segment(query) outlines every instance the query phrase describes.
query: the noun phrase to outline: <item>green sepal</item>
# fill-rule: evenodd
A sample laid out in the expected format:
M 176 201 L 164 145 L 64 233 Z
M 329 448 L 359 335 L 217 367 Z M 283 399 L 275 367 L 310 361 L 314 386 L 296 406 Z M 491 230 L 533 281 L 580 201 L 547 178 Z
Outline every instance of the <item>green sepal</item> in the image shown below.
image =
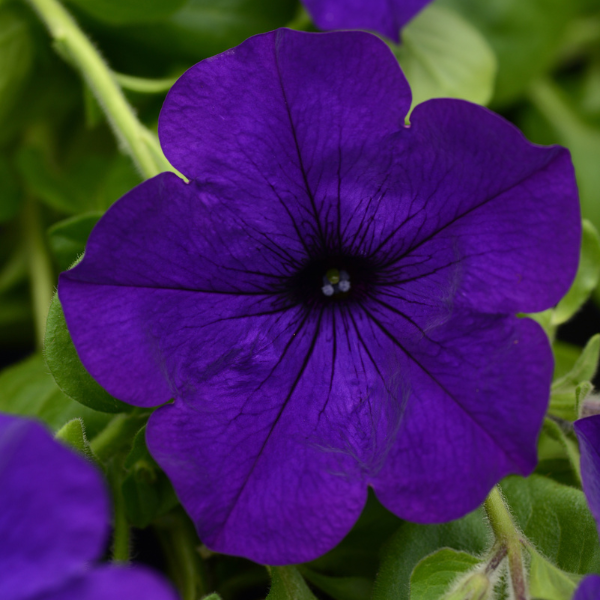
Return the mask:
M 581 353 L 581 347 L 559 340 L 555 340 L 553 344 L 553 351 L 555 364 L 553 380 L 556 380 L 564 376 L 572 370 Z
M 413 106 L 432 98 L 460 98 L 485 105 L 492 97 L 497 66 L 494 52 L 480 33 L 458 13 L 450 9 L 435 4 L 427 7 L 412 20 L 402 31 L 402 44 L 392 48 L 410 84 L 413 96 Z
M 222 600 L 220 595 L 218 593 L 214 592 L 208 595 L 204 596 L 203 596 L 201 600 Z
M 55 435 L 56 439 L 61 441 L 71 447 L 75 449 L 80 453 L 84 455 L 91 460 L 95 459 L 87 438 L 83 421 L 81 418 L 76 418 L 69 421 L 58 430 Z
M 165 514 L 177 505 L 178 501 L 170 481 L 151 456 L 147 448 L 145 440 L 146 425 L 139 430 L 134 438 L 131 450 L 126 459 L 124 465 L 127 472 L 122 484 L 122 490 L 125 506 L 125 513 L 129 522 L 134 526 L 140 528 L 145 528 L 156 518 Z
M 482 586 L 481 578 L 475 576 L 474 582 L 461 581 L 459 585 L 464 589 L 459 591 L 458 586 L 455 590 L 451 590 L 458 577 L 471 571 L 482 562 L 481 559 L 467 553 L 449 548 L 444 548 L 420 560 L 414 569 L 410 578 L 410 600 L 439 600 L 440 598 L 467 599 L 479 600 L 487 595 L 492 582 L 484 576 L 483 577 L 487 585 Z M 471 595 L 474 590 L 477 595 Z
M 588 342 L 572 368 L 569 372 L 553 382 L 551 389 L 551 395 L 549 412 L 560 418 L 573 421 L 579 418 L 581 401 L 585 398 L 584 394 L 588 388 L 589 382 L 594 376 L 597 370 L 600 353 L 600 334 L 595 334 Z M 581 384 L 587 384 L 580 387 Z
M 529 550 L 531 558 L 529 574 L 529 589 L 531 597 L 546 600 L 569 600 L 572 598 L 576 588 L 582 577 L 583 576 L 565 572 L 559 569 L 547 560 L 535 550 L 530 548 Z
M 63 310 L 56 293 L 52 300 L 47 320 L 44 352 L 47 365 L 59 388 L 67 395 L 74 400 L 97 411 L 111 413 L 130 412 L 134 407 L 118 400 L 105 391 L 92 377 L 86 370 L 80 360 L 67 328 Z
M 297 568 L 293 566 L 287 566 L 283 567 L 269 567 L 272 585 L 266 600 L 316 600 Z
M 566 322 L 580 309 L 590 296 L 600 280 L 600 238 L 596 229 L 590 221 L 584 219 L 582 225 L 582 241 L 579 264 L 575 280 L 568 292 L 552 312 L 552 324 L 556 326 Z
M 52 430 L 57 431 L 68 422 L 75 418 L 82 418 L 86 425 L 87 434 L 92 438 L 104 428 L 111 416 L 93 410 L 74 401 L 63 393 L 57 386 L 53 378 L 48 372 L 42 356 L 37 353 L 27 359 L 15 365 L 9 367 L 0 373 L 0 412 L 37 418 L 46 423 Z

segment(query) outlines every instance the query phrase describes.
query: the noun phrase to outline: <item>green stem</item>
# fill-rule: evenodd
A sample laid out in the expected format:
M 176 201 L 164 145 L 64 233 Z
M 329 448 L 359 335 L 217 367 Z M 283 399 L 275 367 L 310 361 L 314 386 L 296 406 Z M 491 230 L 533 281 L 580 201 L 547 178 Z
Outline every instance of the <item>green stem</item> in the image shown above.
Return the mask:
M 109 464 L 107 472 L 108 478 L 112 493 L 114 513 L 114 522 L 112 552 L 114 562 L 125 563 L 129 561 L 130 557 L 130 530 L 125 511 L 125 504 L 122 489 L 122 475 L 123 469 L 119 460 L 113 459 Z
M 32 297 L 37 347 L 42 350 L 46 326 L 46 320 L 54 291 L 54 272 L 46 248 L 44 234 L 37 204 L 32 198 L 27 198 L 23 213 L 23 226 L 25 242 L 27 253 L 27 259 Z
M 498 543 L 504 545 L 507 551 L 511 584 L 515 600 L 528 600 L 528 595 L 522 549 L 522 536 L 516 525 L 498 488 L 496 486 L 490 493 L 484 504 L 487 515 L 494 534 Z
M 132 76 L 114 72 L 114 76 L 116 80 L 122 88 L 141 93 L 151 94 L 167 92 L 177 80 L 177 78 L 149 79 Z
M 158 174 L 160 170 L 144 141 L 141 131 L 142 127 L 124 96 L 114 76 L 102 59 L 98 52 L 84 34 L 70 15 L 57 0 L 28 0 L 45 23 L 61 52 L 67 55 L 84 77 L 103 108 L 119 140 L 132 157 L 143 175 L 148 178 Z
M 182 510 L 175 510 L 160 519 L 155 523 L 155 529 L 162 544 L 167 562 L 168 570 L 171 577 L 180 593 L 182 600 L 196 600 L 208 593 L 209 589 L 205 566 L 198 551 L 200 544 L 192 524 Z

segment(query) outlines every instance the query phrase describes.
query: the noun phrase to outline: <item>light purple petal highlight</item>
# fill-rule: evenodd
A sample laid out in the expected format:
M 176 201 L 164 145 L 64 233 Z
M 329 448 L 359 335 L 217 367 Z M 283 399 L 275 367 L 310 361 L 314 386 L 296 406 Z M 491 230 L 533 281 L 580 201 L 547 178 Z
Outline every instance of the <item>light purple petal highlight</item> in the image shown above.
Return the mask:
M 109 513 L 109 500 L 101 476 L 91 464 L 54 440 L 39 423 L 0 414 L 0 553 L 0 598 L 14 600 L 28 599 L 50 588 L 61 584 L 84 570 L 88 562 L 99 557 L 107 541 Z
M 400 30 L 406 24 L 423 8 L 432 0 L 303 0 L 304 4 L 310 13 L 316 25 L 322 30 L 343 29 L 362 29 L 376 31 L 386 36 L 397 43 L 400 41 Z

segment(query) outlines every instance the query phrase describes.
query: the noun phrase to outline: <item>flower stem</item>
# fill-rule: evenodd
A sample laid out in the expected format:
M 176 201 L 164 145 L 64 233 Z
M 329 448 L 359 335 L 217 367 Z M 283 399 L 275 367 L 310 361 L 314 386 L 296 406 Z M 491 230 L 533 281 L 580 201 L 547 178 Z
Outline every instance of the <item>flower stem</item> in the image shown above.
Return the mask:
M 527 600 L 529 596 L 526 581 L 522 547 L 522 537 L 498 488 L 495 486 L 484 503 L 484 507 L 497 542 L 505 547 L 508 558 L 511 586 L 515 600 Z
M 122 474 L 123 468 L 120 460 L 116 459 L 111 460 L 108 466 L 108 478 L 112 493 L 114 513 L 114 522 L 113 535 L 112 554 L 114 562 L 125 563 L 129 561 L 130 557 L 130 531 L 125 512 L 125 504 L 121 487 L 122 483 Z
M 47 316 L 54 291 L 54 276 L 52 266 L 46 248 L 43 229 L 37 204 L 32 198 L 27 198 L 23 213 L 23 226 L 25 242 L 27 253 L 27 260 L 33 304 L 34 320 L 36 336 L 36 344 L 39 349 L 43 348 Z
M 187 516 L 179 508 L 156 521 L 155 528 L 164 550 L 169 573 L 181 595 L 182 600 L 196 600 L 208 593 L 207 574 L 204 564 L 197 549 L 200 544 L 193 527 Z
M 98 100 L 124 149 L 130 154 L 142 174 L 149 179 L 161 171 L 142 137 L 143 127 L 136 117 L 131 106 L 127 102 L 114 76 L 92 44 L 80 29 L 75 21 L 57 0 L 28 0 L 43 20 L 55 41 L 58 51 L 71 61 L 76 68 L 80 71 Z

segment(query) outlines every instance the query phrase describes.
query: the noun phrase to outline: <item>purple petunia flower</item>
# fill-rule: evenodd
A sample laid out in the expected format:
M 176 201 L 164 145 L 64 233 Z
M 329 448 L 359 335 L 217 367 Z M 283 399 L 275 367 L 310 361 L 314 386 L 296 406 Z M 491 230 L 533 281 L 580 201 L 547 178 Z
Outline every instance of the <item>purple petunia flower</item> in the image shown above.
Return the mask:
M 32 421 L 0 414 L 0 599 L 7 600 L 125 600 L 140 598 L 147 600 L 176 600 L 176 595 L 165 581 L 145 568 L 129 568 L 104 565 L 90 567 L 89 563 L 101 556 L 106 545 L 109 529 L 109 497 L 99 473 L 84 459 L 55 441 L 42 426 Z
M 113 395 L 136 406 L 154 406 L 176 398 L 151 416 L 146 437 L 151 452 L 169 476 L 205 543 L 216 550 L 276 565 L 310 560 L 334 546 L 353 527 L 372 485 L 381 502 L 400 517 L 424 523 L 455 519 L 474 509 L 499 479 L 510 472 L 529 474 L 536 463 L 536 440 L 547 405 L 553 360 L 546 336 L 537 324 L 514 313 L 539 311 L 556 304 L 574 278 L 579 252 L 580 221 L 573 167 L 566 149 L 533 146 L 511 125 L 484 108 L 459 100 L 431 100 L 414 108 L 410 127 L 403 125 L 411 103 L 410 89 L 391 52 L 376 36 L 359 32 L 312 34 L 281 30 L 251 38 L 238 47 L 198 64 L 181 77 L 167 96 L 158 125 L 162 146 L 171 163 L 191 180 L 188 185 L 169 172 L 141 184 L 116 203 L 96 226 L 81 264 L 60 276 L 59 293 L 73 340 L 86 369 Z
M 379 32 L 397 43 L 400 41 L 400 30 L 405 25 L 432 0 L 302 0 L 318 28 L 325 30 L 338 29 L 364 29 Z
M 589 506 L 598 526 L 598 530 L 600 535 L 600 414 L 579 420 L 574 423 L 575 430 L 579 441 L 581 457 L 581 472 L 583 487 Z M 573 600 L 598 600 L 600 596 L 600 575 L 589 575 L 580 584 Z

